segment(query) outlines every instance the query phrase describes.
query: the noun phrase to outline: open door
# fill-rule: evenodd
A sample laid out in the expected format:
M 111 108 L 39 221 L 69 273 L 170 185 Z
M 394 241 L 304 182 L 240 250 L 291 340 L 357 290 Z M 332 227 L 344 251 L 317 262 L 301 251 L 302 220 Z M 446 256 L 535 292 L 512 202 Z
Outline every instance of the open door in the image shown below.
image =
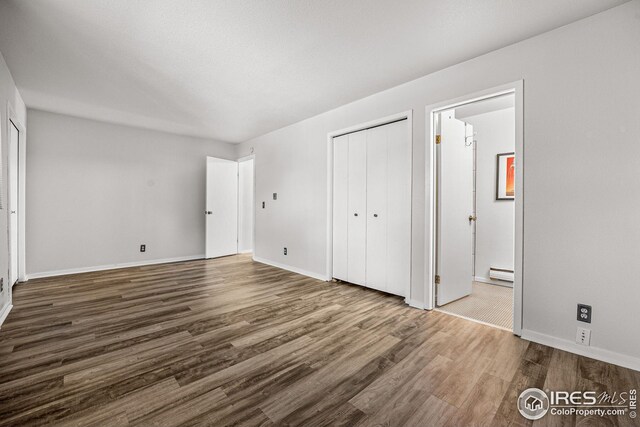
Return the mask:
M 206 178 L 206 243 L 205 258 L 212 258 L 236 254 L 238 250 L 238 162 L 211 157 L 207 157 Z
M 473 247 L 473 224 L 475 217 L 473 210 L 473 137 L 466 138 L 467 135 L 473 135 L 471 126 L 455 118 L 454 109 L 440 113 L 440 142 L 437 147 L 438 158 L 437 217 L 437 230 L 438 234 L 436 259 L 437 265 L 437 305 L 440 306 L 471 294 L 472 289 Z
M 21 136 L 20 131 L 13 121 L 9 119 L 9 130 L 8 171 L 8 182 L 9 202 L 8 204 L 10 213 L 9 218 L 9 255 L 10 259 L 9 270 L 9 281 L 12 287 L 18 280 L 19 251 L 18 248 L 18 220 L 19 216 L 18 209 L 19 205 L 18 201 L 19 177 L 18 169 L 19 161 L 18 157 L 19 143 Z

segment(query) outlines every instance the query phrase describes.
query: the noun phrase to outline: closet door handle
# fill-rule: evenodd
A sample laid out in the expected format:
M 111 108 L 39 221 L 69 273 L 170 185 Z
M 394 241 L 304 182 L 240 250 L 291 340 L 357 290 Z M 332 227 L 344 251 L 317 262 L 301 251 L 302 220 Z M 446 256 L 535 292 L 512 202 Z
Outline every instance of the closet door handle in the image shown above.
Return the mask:
M 358 214 L 359 213 L 354 213 L 354 217 L 355 215 L 357 218 Z
M 378 216 L 378 214 L 373 214 L 373 216 L 377 218 Z

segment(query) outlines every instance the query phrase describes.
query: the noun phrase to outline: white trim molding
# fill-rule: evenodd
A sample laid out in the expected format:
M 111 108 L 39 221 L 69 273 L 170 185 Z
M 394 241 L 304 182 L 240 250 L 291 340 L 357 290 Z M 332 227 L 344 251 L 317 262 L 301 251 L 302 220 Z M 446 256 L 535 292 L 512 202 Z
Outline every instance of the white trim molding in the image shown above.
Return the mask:
M 13 305 L 9 303 L 10 304 L 5 305 L 1 311 L 0 312 L 0 328 L 6 319 L 9 313 L 13 307 Z
M 555 337 L 526 329 L 522 329 L 520 338 L 572 353 L 598 360 L 638 371 L 640 371 L 640 359 L 635 357 L 613 352 L 599 347 L 585 346 L 575 343 L 571 341 Z
M 253 259 L 256 262 L 264 264 L 306 276 L 323 281 L 331 281 L 328 277 L 319 273 L 316 273 L 283 264 L 277 262 L 254 256 Z
M 160 259 L 123 263 L 108 264 L 104 265 L 78 268 L 34 273 L 28 274 L 27 279 L 32 279 L 58 276 L 91 272 L 111 270 L 133 267 L 171 263 L 196 260 L 205 259 L 205 255 L 203 254 L 198 255 L 179 257 Z

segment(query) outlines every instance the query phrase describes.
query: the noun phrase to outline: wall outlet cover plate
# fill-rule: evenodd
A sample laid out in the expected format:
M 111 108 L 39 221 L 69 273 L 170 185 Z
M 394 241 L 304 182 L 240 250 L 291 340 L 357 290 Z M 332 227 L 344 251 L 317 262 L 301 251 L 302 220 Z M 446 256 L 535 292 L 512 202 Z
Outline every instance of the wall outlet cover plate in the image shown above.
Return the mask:
M 591 345 L 590 344 L 590 338 L 591 330 L 585 328 L 579 327 L 577 328 L 576 343 L 587 346 Z
M 587 323 L 591 323 L 591 320 L 592 308 L 590 305 L 582 304 L 578 304 L 577 307 L 577 320 L 583 322 Z

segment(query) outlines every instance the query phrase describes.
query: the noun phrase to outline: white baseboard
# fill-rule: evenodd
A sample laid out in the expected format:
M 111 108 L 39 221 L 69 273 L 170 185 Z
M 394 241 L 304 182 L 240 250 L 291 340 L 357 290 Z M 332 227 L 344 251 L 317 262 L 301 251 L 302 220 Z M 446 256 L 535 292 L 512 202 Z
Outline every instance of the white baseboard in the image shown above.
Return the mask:
M 498 286 L 513 288 L 513 283 L 506 281 L 500 282 L 502 281 L 492 280 L 492 279 L 479 276 L 474 276 L 474 281 L 490 284 Z
M 141 266 L 161 264 L 186 261 L 204 259 L 206 255 L 202 254 L 198 255 L 161 259 L 149 260 L 125 263 L 108 264 L 104 265 L 78 268 L 34 273 L 29 273 L 26 277 L 27 280 L 32 279 L 50 277 L 73 274 L 92 272 Z
M 0 329 L 3 323 L 6 319 L 13 306 L 12 304 L 6 304 L 0 311 Z
M 635 370 L 640 372 L 640 359 L 638 358 L 613 352 L 602 348 L 581 345 L 567 340 L 528 330 L 524 329 L 522 331 L 521 338 L 569 352 L 616 365 Z
M 272 266 L 303 275 L 324 281 L 329 281 L 330 279 L 325 276 L 325 275 L 308 271 L 273 261 L 258 257 L 254 256 L 253 259 L 254 261 Z
M 251 253 L 254 251 L 251 249 L 247 250 L 240 251 L 237 253 L 241 254 Z

